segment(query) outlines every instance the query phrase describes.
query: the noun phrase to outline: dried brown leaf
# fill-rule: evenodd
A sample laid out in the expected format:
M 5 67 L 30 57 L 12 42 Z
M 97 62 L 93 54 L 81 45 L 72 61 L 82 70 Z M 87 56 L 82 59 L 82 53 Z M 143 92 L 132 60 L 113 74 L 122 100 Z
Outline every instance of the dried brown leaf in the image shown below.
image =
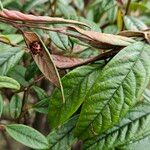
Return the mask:
M 32 32 L 23 32 L 24 37 L 27 45 L 34 60 L 39 68 L 46 78 L 56 86 L 60 88 L 61 88 L 63 99 L 63 103 L 64 101 L 64 99 L 63 90 L 59 74 L 57 69 L 50 54 L 44 44 L 41 40 L 38 35 Z
M 149 44 L 150 42 L 150 30 L 146 30 L 144 31 L 123 31 L 119 33 L 119 35 L 127 37 L 143 37 Z
M 90 31 L 84 30 L 78 27 L 72 26 L 68 26 L 67 29 L 73 31 L 80 33 L 82 36 L 80 37 L 79 35 L 79 39 L 84 40 L 84 42 L 88 42 L 91 45 L 98 48 L 106 49 L 113 48 L 115 46 L 127 46 L 132 43 L 135 42 L 133 39 L 125 37 L 118 35 L 116 35 L 101 33 L 93 31 Z
M 56 17 L 42 16 L 37 16 L 29 14 L 25 14 L 18 11 L 13 10 L 3 9 L 3 11 L 0 11 L 0 17 L 15 21 L 33 22 L 34 23 L 61 23 L 76 24 L 85 26 L 89 26 L 86 24 L 78 21 L 60 18 Z
M 68 57 L 60 55 L 54 55 L 53 53 L 52 57 L 56 66 L 61 69 L 70 68 L 80 65 L 81 65 L 88 61 L 89 59 L 90 61 L 90 58 L 86 59 L 77 58 L 73 57 Z

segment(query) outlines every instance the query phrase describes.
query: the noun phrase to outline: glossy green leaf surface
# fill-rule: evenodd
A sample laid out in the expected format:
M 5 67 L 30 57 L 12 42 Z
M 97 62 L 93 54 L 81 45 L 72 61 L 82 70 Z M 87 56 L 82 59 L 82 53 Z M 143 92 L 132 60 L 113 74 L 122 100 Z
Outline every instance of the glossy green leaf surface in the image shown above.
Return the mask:
M 62 80 L 66 102 L 63 105 L 59 100 L 61 96 L 61 95 L 60 91 L 56 89 L 53 94 L 50 100 L 49 109 L 49 115 L 48 115 L 50 123 L 53 128 L 61 124 L 67 120 L 80 106 L 83 102 L 88 91 L 89 91 L 93 84 L 96 78 L 100 75 L 101 71 L 101 69 L 100 65 L 95 65 L 97 66 L 83 66 L 76 69 L 68 73 Z
M 1 44 L 0 49 L 0 75 L 6 75 L 8 72 L 10 70 L 16 65 L 23 55 L 24 53 L 24 51 L 20 49 L 22 48 L 17 47 L 13 47 L 5 45 L 6 44 Z
M 58 47 L 63 50 L 65 50 L 69 49 L 69 44 L 70 44 L 68 36 L 60 34 L 61 33 L 54 32 L 50 31 L 52 32 L 49 32 L 49 35 L 53 43 Z M 53 27 L 57 28 L 62 27 L 60 25 L 56 25 Z
M 24 125 L 18 124 L 10 124 L 12 125 L 7 125 L 6 127 L 6 131 L 12 138 L 21 143 L 29 147 L 36 149 L 45 149 L 49 148 L 49 144 L 46 138 L 46 137 L 36 130 L 30 127 Z
M 137 31 L 140 30 L 144 30 L 148 28 L 145 23 L 138 19 L 130 16 L 124 16 L 124 24 L 125 22 L 126 29 L 131 30 Z
M 83 105 L 77 125 L 75 130 L 75 134 L 79 137 L 84 139 L 92 137 L 100 134 L 104 132 L 110 128 L 117 123 L 118 123 L 121 118 L 125 116 L 129 109 L 135 105 L 140 98 L 143 91 L 146 87 L 148 83 L 150 74 L 150 46 L 140 42 L 131 45 L 121 50 L 103 69 L 101 74 L 98 78 L 90 91 L 85 98 L 86 100 Z
M 5 76 L 0 76 L 0 88 L 8 88 L 18 90 L 20 89 L 20 84 L 15 80 L 9 77 Z
M 10 114 L 13 119 L 14 119 L 18 118 L 21 112 L 22 105 L 22 101 L 18 95 L 15 95 L 11 98 L 10 103 Z
M 84 145 L 84 149 L 89 150 L 113 150 L 111 149 L 122 147 L 122 145 L 128 145 L 128 144 L 144 138 L 149 135 L 150 135 L 150 125 L 149 127 L 150 121 L 150 105 L 146 104 L 141 104 L 138 106 L 132 109 L 125 119 L 122 120 L 120 124 L 115 127 L 110 131 L 109 131 L 98 137 L 86 141 Z
M 46 114 L 48 113 L 49 99 L 50 98 L 45 98 L 41 100 L 32 106 L 32 109 L 38 112 Z
M 47 97 L 47 95 L 45 91 L 41 88 L 37 86 L 33 86 L 32 88 L 37 96 L 38 100 L 41 100 Z
M 64 150 L 71 149 L 71 145 L 75 142 L 77 141 L 77 137 L 76 139 L 73 134 L 73 130 L 75 126 L 75 124 L 77 120 L 77 116 L 72 117 L 69 121 L 68 121 L 58 128 L 52 131 L 47 137 L 48 140 L 50 144 L 50 149 L 53 150 Z

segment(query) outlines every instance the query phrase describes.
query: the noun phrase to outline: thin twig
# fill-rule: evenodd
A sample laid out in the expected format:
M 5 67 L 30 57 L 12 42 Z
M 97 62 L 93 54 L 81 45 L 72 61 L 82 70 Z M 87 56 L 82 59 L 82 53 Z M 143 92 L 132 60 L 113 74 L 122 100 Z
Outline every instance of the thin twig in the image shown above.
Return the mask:
M 127 15 L 128 14 L 131 2 L 131 0 L 128 0 L 126 8 L 125 15 Z

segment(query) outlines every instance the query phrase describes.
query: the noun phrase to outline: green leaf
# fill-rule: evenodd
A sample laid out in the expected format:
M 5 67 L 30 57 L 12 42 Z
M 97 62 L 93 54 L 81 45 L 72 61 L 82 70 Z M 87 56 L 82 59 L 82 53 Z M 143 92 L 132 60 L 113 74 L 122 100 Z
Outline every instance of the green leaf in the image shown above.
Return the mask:
M 143 96 L 145 99 L 146 100 L 149 102 L 150 102 L 150 90 L 149 89 L 145 89 L 144 94 L 143 92 Z
M 10 124 L 12 125 L 7 125 L 6 127 L 6 131 L 12 138 L 21 143 L 29 147 L 36 149 L 47 149 L 49 148 L 49 144 L 46 138 L 46 137 L 36 130 L 30 127 L 24 125 L 18 124 Z
M 25 79 L 28 81 L 32 79 L 33 77 L 34 79 L 34 76 L 40 72 L 40 71 L 35 62 L 34 61 L 28 65 L 25 73 Z
M 145 104 L 140 104 L 140 105 L 132 109 L 130 112 L 119 124 L 109 131 L 108 131 L 102 135 L 97 137 L 95 137 L 84 142 L 84 149 L 89 150 L 105 150 L 117 148 L 120 149 L 120 146 L 127 145 L 131 143 L 139 140 L 145 138 L 145 137 L 150 135 L 150 125 L 149 127 L 150 121 L 150 105 L 147 105 L 147 103 L 143 103 Z
M 61 81 L 58 70 L 57 69 L 54 63 L 51 55 L 43 42 L 39 36 L 39 35 L 33 32 L 24 32 L 23 34 L 27 45 L 30 50 L 30 55 L 31 53 L 32 57 L 39 68 L 45 77 L 57 87 L 59 87 L 61 91 L 62 95 L 62 101 L 65 102 L 64 93 L 63 94 L 63 89 Z M 36 41 L 39 46 L 40 46 L 41 50 L 40 54 L 35 55 L 32 50 L 31 45 Z
M 52 32 L 49 32 L 49 35 L 53 43 L 58 47 L 63 50 L 66 50 L 70 48 L 69 43 L 70 45 L 70 43 L 69 39 L 67 35 L 59 34 L 61 33 L 54 32 L 50 31 Z M 53 25 L 53 27 L 58 28 L 62 26 L 59 25 Z
M 34 8 L 32 7 L 36 7 L 35 6 L 43 4 L 47 2 L 49 0 L 30 0 L 26 2 L 23 8 L 24 11 L 28 11 Z
M 20 34 L 6 34 L 8 35 L 4 35 L 8 37 L 11 43 L 16 44 L 21 42 L 22 40 L 23 42 L 23 36 Z
M 75 10 L 72 6 L 64 4 L 60 2 L 57 3 L 58 6 L 58 10 L 62 13 L 64 17 L 68 19 L 73 19 L 71 18 L 75 19 L 77 15 Z
M 74 3 L 74 4 L 78 9 L 82 11 L 84 8 L 84 1 L 82 0 L 77 0 L 72 2 Z
M 72 117 L 69 121 L 68 121 L 64 124 L 58 128 L 52 131 L 47 137 L 48 140 L 50 144 L 50 149 L 53 150 L 66 150 L 71 149 L 71 145 L 77 141 L 77 137 L 76 139 L 73 134 L 73 130 L 75 126 L 75 124 L 77 120 L 77 116 Z
M 108 15 L 108 20 L 112 23 L 113 21 L 114 23 L 117 17 L 117 13 L 118 9 L 117 2 L 115 0 L 111 0 L 112 6 L 112 8 L 111 8 L 107 11 Z
M 135 142 L 122 147 L 117 148 L 120 150 L 143 150 L 141 149 L 145 150 L 149 150 L 150 144 L 150 136 L 147 137 L 141 140 Z
M 4 104 L 2 95 L 0 93 L 0 118 L 3 112 L 3 110 Z
M 77 125 L 75 130 L 75 134 L 81 138 L 87 138 L 95 136 L 100 134 L 104 132 L 110 128 L 115 124 L 123 117 L 125 116 L 129 109 L 135 105 L 140 98 L 142 93 L 146 87 L 148 83 L 150 75 L 150 46 L 146 44 L 141 42 L 136 43 L 131 45 L 127 47 L 122 50 L 103 68 L 102 72 L 98 78 L 90 91 L 85 98 L 86 100 L 83 105 Z
M 53 94 L 50 100 L 49 109 L 49 113 L 48 115 L 50 123 L 53 128 L 63 123 L 80 107 L 83 102 L 85 98 L 86 93 L 89 91 L 98 75 L 101 73 L 101 69 L 100 65 L 96 65 L 98 66 L 83 66 L 76 69 L 75 69 L 67 74 L 62 80 L 66 102 L 63 104 L 59 101 L 57 100 L 61 98 L 61 94 L 59 89 L 56 89 Z
M 13 47 L 3 44 L 1 44 L 0 53 L 0 75 L 7 75 L 8 71 L 10 71 L 18 62 L 21 58 L 23 56 L 24 52 L 24 51 L 20 49 L 22 48 L 17 47 Z
M 38 100 L 41 100 L 47 97 L 48 97 L 45 91 L 41 88 L 37 86 L 32 86 L 32 88 L 35 92 L 37 96 Z
M 14 95 L 11 99 L 10 104 L 10 114 L 13 119 L 17 119 L 19 116 L 21 112 L 22 105 L 22 101 L 18 95 Z
M 110 25 L 106 27 L 105 27 L 103 31 L 105 33 L 113 34 L 117 34 L 119 29 L 118 28 L 116 25 Z
M 49 98 L 46 98 L 42 100 L 33 105 L 31 108 L 36 111 L 40 113 L 48 114 Z
M 20 89 L 20 84 L 15 80 L 9 77 L 5 76 L 0 76 L 0 88 L 8 88 L 18 90 Z
M 126 29 L 135 31 L 144 30 L 148 29 L 148 28 L 142 21 L 138 19 L 133 17 L 134 16 L 124 16 L 124 21 Z
M 8 76 L 18 81 L 21 85 L 25 87 L 29 86 L 29 81 L 28 83 L 25 79 L 25 76 L 26 68 L 21 65 L 16 65 L 10 72 L 9 70 Z

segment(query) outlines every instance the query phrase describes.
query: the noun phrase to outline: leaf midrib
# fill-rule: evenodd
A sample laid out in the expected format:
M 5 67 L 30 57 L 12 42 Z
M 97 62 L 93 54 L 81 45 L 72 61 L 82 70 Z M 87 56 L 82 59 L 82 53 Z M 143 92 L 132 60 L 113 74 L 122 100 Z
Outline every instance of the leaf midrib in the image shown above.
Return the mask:
M 14 56 L 23 51 L 18 51 L 17 49 L 17 51 L 8 57 L 7 58 L 7 59 L 3 61 L 0 65 L 1 66 L 2 66 L 7 62 Z
M 81 85 L 90 75 L 93 74 L 93 70 L 94 70 L 94 72 L 101 71 L 99 70 L 100 68 L 99 67 L 96 67 L 95 69 L 91 69 L 91 71 L 86 76 L 81 76 L 84 79 L 80 82 L 80 85 L 78 86 L 78 88 L 80 91 Z M 94 85 L 98 77 L 96 79 L 88 91 L 87 91 L 86 95 L 84 96 L 83 101 L 84 101 L 88 93 L 92 87 Z M 69 97 L 72 95 L 72 93 L 74 93 L 74 91 L 77 90 L 74 88 L 70 95 L 69 95 Z M 59 113 L 59 118 L 61 118 L 61 113 Z M 63 107 L 60 108 L 61 109 L 59 112 L 61 112 L 62 111 Z M 61 121 L 58 121 L 61 122 Z M 86 86 L 87 87 L 87 85 Z M 62 120 L 60 119 L 60 120 Z M 78 76 L 79 77 L 79 76 Z
M 129 68 L 129 71 L 122 81 L 118 87 L 117 89 L 116 87 L 116 89 L 112 95 L 110 99 L 109 101 L 108 99 L 108 101 L 103 107 L 101 110 L 93 119 L 88 125 L 89 126 L 85 126 L 87 127 L 83 130 L 82 131 L 79 135 L 81 135 L 81 133 L 87 130 L 87 129 L 94 121 L 104 109 L 111 100 L 114 95 L 118 90 L 123 83 L 124 81 L 127 77 L 131 71 L 132 69 L 135 65 L 139 59 L 139 55 L 140 57 L 142 53 L 143 53 L 144 49 L 145 46 L 143 45 L 141 49 L 142 49 L 140 53 L 138 54 L 137 58 L 133 64 L 131 68 L 130 70 Z M 92 129 L 91 131 L 93 132 Z
M 130 120 L 131 121 L 121 126 L 115 130 L 109 133 L 104 135 L 97 140 L 94 141 L 96 142 L 92 144 L 85 148 L 87 148 L 87 149 L 93 145 L 97 142 L 101 141 L 102 139 L 106 138 L 110 135 L 111 135 L 116 132 L 127 126 L 129 126 L 129 124 L 133 123 L 143 118 L 148 116 L 149 114 L 150 116 L 150 112 L 147 113 L 141 116 L 140 117 L 133 120 L 132 120 L 128 118 L 126 118 Z M 125 142 L 123 142 L 119 143 L 119 145 L 128 143 L 131 138 L 129 139 Z M 137 136 L 133 136 L 132 138 L 134 139 L 136 137 L 140 137 L 141 135 Z
M 20 135 L 24 135 L 28 137 L 30 137 L 28 138 L 34 140 L 32 141 L 37 141 L 37 142 L 42 144 L 43 145 L 47 145 L 49 148 L 48 142 L 46 143 L 42 141 L 41 141 L 35 137 L 36 138 L 32 138 L 32 136 L 29 136 L 31 135 L 24 133 L 26 132 L 22 132 L 19 130 L 15 130 L 17 129 L 12 128 L 9 126 L 8 125 L 8 129 L 10 129 L 16 132 L 17 133 L 22 134 Z M 45 139 L 46 139 L 46 138 L 45 137 Z

